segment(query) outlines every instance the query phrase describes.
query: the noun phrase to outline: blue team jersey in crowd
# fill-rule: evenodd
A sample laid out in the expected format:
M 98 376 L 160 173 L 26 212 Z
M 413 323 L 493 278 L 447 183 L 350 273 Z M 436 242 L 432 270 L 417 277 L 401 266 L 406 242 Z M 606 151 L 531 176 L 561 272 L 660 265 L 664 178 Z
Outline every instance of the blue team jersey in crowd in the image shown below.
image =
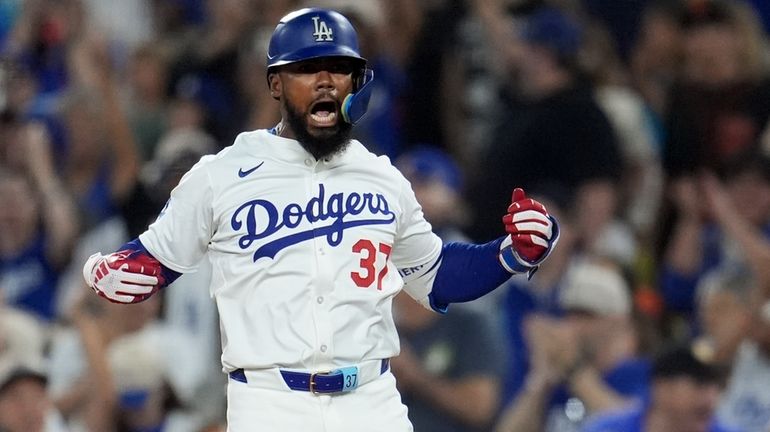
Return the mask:
M 627 409 L 601 414 L 588 421 L 585 426 L 581 429 L 581 432 L 645 432 L 644 423 L 645 416 L 647 412 L 647 408 L 644 404 L 638 403 Z M 708 429 L 708 432 L 740 432 L 740 431 L 722 426 L 714 420 Z
M 0 291 L 5 298 L 7 304 L 32 313 L 46 320 L 52 320 L 55 316 L 55 295 L 59 276 L 46 257 L 46 241 L 44 236 L 39 236 L 31 245 L 15 256 L 0 259 Z

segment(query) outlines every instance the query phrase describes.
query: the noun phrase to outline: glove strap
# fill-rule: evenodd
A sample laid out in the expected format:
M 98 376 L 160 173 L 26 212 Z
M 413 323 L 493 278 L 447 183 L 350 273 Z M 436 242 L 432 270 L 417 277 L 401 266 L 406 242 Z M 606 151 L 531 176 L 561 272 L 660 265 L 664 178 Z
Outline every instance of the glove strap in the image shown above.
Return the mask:
M 498 255 L 499 261 L 505 270 L 512 274 L 528 273 L 528 280 L 537 271 L 538 265 L 533 266 L 526 263 L 515 251 L 512 246 L 512 241 L 510 236 L 506 236 L 500 246 L 500 252 Z
M 533 262 L 529 262 L 519 255 L 512 246 L 512 241 L 510 236 L 506 236 L 500 246 L 499 260 L 501 264 L 509 273 L 514 274 L 527 273 L 529 279 L 531 279 L 541 263 L 549 256 L 558 242 L 560 235 L 560 231 L 559 226 L 555 218 L 550 215 L 547 216 L 553 224 L 552 231 L 552 237 L 547 248 L 545 253 L 537 260 Z

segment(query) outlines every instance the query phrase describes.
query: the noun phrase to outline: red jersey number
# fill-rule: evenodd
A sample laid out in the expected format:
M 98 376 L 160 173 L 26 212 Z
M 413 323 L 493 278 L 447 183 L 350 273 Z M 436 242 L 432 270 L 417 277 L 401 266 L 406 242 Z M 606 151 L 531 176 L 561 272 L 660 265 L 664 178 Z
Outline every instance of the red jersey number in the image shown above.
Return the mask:
M 374 283 L 376 278 L 378 290 L 382 290 L 382 281 L 388 272 L 387 262 L 392 249 L 390 245 L 383 243 L 379 243 L 377 247 L 369 240 L 365 239 L 361 239 L 354 244 L 351 251 L 361 255 L 360 262 L 361 271 L 355 271 L 351 272 L 351 277 L 356 286 L 363 288 L 368 288 Z M 377 262 L 378 252 L 385 256 L 383 265 L 377 272 Z

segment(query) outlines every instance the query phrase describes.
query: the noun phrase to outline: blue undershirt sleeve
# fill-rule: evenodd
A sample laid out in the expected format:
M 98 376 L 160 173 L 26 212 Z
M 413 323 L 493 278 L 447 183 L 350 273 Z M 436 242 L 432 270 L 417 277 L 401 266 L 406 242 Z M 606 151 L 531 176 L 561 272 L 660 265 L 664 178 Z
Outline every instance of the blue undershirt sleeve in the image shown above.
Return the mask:
M 446 313 L 449 303 L 464 302 L 476 299 L 490 292 L 508 280 L 512 275 L 502 267 L 498 258 L 499 250 L 504 237 L 481 245 L 454 242 L 445 244 L 442 249 L 439 266 L 429 299 L 432 308 L 441 313 Z
M 120 247 L 118 250 L 129 250 L 145 254 L 155 259 L 147 250 L 140 240 L 137 238 Z M 164 279 L 164 282 L 161 288 L 165 287 L 169 285 L 174 282 L 177 278 L 181 276 L 181 273 L 172 270 L 161 263 L 162 268 L 161 273 Z

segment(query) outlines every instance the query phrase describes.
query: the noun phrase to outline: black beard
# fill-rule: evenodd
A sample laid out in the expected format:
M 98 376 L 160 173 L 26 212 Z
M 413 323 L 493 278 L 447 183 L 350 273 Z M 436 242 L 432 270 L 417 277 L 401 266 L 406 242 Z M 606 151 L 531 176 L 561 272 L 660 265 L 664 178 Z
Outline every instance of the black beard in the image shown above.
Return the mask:
M 320 136 L 314 136 L 309 132 L 307 123 L 302 115 L 288 102 L 284 99 L 283 103 L 287 114 L 287 119 L 288 125 L 294 133 L 298 142 L 302 145 L 303 148 L 311 154 L 318 160 L 341 153 L 349 144 L 352 125 L 344 121 L 338 121 L 334 127 L 320 129 L 321 131 Z M 338 118 L 341 116 L 338 112 Z

